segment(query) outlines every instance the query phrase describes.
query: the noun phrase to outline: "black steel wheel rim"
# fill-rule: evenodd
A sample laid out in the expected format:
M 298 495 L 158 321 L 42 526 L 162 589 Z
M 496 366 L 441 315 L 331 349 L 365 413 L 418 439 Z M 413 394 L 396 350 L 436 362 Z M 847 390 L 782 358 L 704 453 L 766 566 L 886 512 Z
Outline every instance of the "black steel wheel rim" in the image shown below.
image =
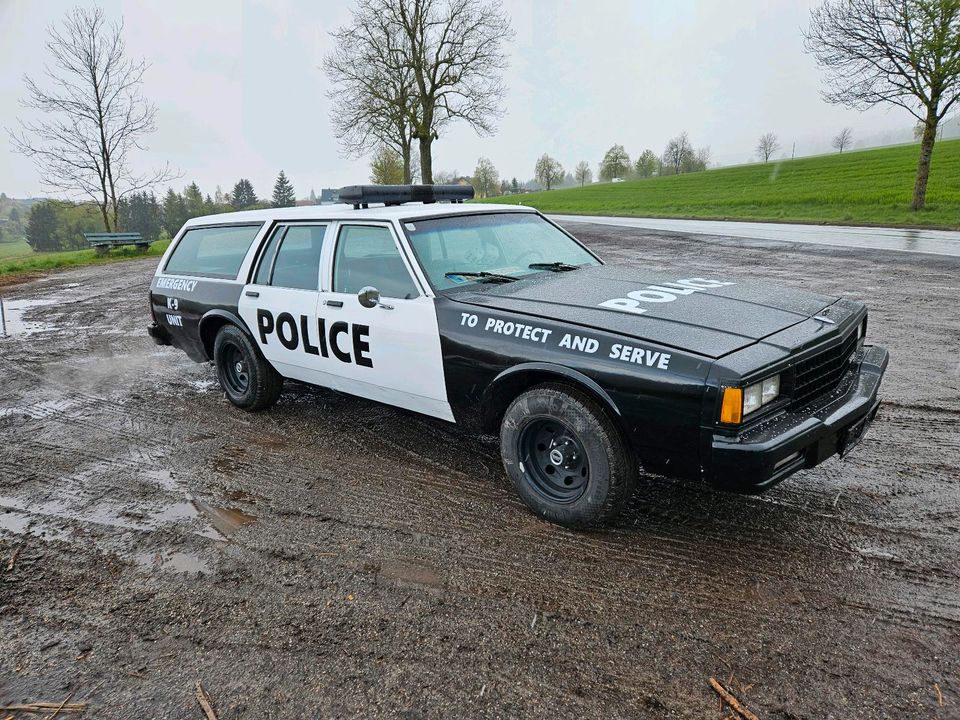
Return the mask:
M 576 433 L 565 424 L 551 417 L 534 418 L 523 427 L 518 437 L 518 454 L 522 473 L 532 489 L 552 503 L 569 504 L 579 499 L 585 493 L 589 480 L 589 462 L 583 445 Z
M 229 390 L 236 395 L 243 395 L 249 386 L 249 372 L 246 358 L 240 348 L 232 343 L 224 345 L 222 357 L 224 379 Z

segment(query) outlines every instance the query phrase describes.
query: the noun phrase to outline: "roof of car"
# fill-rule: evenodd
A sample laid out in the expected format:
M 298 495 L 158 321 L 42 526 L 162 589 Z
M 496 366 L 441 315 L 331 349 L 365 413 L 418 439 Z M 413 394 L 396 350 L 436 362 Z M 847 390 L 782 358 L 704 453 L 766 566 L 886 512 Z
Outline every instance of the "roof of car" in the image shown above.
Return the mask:
M 372 220 L 389 221 L 416 218 L 449 216 L 493 212 L 537 212 L 529 206 L 485 203 L 435 203 L 431 204 L 415 203 L 393 206 L 372 206 L 368 208 L 354 209 L 352 205 L 342 204 L 317 205 L 240 211 L 197 217 L 187 221 L 186 226 L 220 224 L 232 224 L 281 220 Z

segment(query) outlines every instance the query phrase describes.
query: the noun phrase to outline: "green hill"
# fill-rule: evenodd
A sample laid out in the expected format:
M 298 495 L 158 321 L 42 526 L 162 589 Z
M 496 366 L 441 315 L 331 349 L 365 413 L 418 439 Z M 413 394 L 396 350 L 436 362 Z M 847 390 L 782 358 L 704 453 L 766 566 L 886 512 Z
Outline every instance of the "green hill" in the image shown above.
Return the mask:
M 927 225 L 960 228 L 960 140 L 940 141 L 935 147 L 927 196 L 927 208 L 919 212 L 911 211 L 910 204 L 919 149 L 915 144 L 719 169 L 684 175 L 659 177 L 529 194 L 499 200 L 533 206 L 544 212 L 722 219 L 737 219 L 895 225 Z

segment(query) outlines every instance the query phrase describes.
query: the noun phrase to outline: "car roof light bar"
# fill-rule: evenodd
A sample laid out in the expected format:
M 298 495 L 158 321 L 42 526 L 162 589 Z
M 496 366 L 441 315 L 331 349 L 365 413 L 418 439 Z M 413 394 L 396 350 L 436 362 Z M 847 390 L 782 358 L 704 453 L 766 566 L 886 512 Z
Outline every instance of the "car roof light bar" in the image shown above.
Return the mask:
M 441 202 L 459 203 L 474 198 L 474 188 L 469 185 L 354 185 L 341 188 L 339 198 L 341 202 L 352 204 L 355 209 L 366 208 L 372 203 L 381 203 L 387 206 L 396 206 L 412 202 L 420 202 L 426 204 Z

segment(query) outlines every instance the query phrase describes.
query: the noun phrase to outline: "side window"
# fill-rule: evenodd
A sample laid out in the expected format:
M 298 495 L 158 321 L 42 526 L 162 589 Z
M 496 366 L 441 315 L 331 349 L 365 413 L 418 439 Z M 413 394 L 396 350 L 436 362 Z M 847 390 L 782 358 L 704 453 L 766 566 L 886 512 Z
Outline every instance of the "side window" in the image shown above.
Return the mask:
M 178 242 L 165 268 L 166 273 L 228 279 L 236 279 L 241 265 L 253 241 L 262 225 L 257 225 L 196 228 L 187 230 Z
M 365 286 L 375 287 L 384 298 L 409 299 L 418 297 L 419 293 L 405 265 L 389 229 L 385 227 L 361 226 L 344 226 L 340 231 L 334 262 L 334 275 L 333 288 L 335 292 L 356 294 Z
M 254 284 L 265 285 L 269 284 L 270 273 L 273 266 L 273 261 L 279 241 L 281 240 L 286 229 L 286 225 L 280 225 L 274 231 L 267 246 L 262 254 L 254 280 Z
M 293 225 L 287 229 L 280 242 L 273 265 L 273 270 L 270 284 L 274 286 L 297 289 L 318 290 L 320 258 L 326 226 L 318 225 Z

